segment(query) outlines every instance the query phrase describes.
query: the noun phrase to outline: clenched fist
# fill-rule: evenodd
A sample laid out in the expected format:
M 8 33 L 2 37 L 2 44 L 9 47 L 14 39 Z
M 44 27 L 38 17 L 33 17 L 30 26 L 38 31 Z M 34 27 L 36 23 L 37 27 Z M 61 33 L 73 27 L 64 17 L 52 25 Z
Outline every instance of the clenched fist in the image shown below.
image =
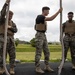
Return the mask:
M 8 3 L 12 0 L 6 0 L 6 3 Z

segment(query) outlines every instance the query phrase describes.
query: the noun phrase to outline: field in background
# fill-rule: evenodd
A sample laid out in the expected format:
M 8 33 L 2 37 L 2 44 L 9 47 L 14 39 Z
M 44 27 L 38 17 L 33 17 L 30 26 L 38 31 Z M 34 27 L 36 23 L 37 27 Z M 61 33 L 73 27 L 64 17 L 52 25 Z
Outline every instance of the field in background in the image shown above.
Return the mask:
M 16 55 L 17 53 L 16 59 L 21 60 L 21 62 L 34 62 L 35 56 L 35 52 L 17 52 Z M 61 52 L 51 52 L 50 55 L 50 61 L 53 62 L 59 62 L 61 59 Z M 41 62 L 42 61 L 44 60 L 44 56 L 42 52 Z M 66 59 L 70 60 L 70 53 L 68 51 L 68 58 Z
M 36 49 L 29 44 L 19 44 L 16 48 L 16 59 L 21 61 L 22 62 L 34 62 L 35 56 L 35 51 Z M 50 61 L 53 62 L 57 62 L 61 60 L 61 54 L 62 56 L 61 50 L 62 52 L 61 47 L 60 45 L 49 45 L 50 55 Z M 41 61 L 45 60 L 44 59 L 44 54 L 42 53 Z M 68 60 L 72 59 L 70 57 L 70 52 L 68 52 Z
M 35 47 L 33 47 L 29 44 L 20 44 L 16 47 L 16 51 L 19 52 L 35 52 Z M 51 52 L 61 52 L 61 46 L 59 45 L 50 45 L 48 46 L 50 51 Z

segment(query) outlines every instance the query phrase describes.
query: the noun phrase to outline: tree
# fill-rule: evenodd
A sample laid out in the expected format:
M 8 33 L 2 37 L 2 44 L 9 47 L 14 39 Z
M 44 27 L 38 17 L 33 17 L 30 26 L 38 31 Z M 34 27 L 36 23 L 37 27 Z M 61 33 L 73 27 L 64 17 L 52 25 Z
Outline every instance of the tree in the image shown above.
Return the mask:
M 15 43 L 16 47 L 17 47 L 19 43 L 19 39 L 17 38 L 16 37 Z
M 30 43 L 32 47 L 35 47 L 35 38 L 34 38 L 30 40 Z

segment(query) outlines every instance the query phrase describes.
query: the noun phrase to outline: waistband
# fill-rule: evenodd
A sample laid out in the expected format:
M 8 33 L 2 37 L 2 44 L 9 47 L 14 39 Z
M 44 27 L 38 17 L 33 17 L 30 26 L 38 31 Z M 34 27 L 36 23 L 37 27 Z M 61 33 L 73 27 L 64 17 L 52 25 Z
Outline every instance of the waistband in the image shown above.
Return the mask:
M 70 36 L 75 36 L 75 33 L 69 34 L 71 33 L 65 33 L 65 35 Z
M 13 35 L 6 34 L 8 35 L 6 36 L 11 36 L 12 38 Z M 4 36 L 4 34 L 0 34 L 0 36 Z
M 4 35 L 5 34 L 0 34 L 0 35 Z
M 47 31 L 41 31 L 37 30 L 37 32 L 45 33 Z

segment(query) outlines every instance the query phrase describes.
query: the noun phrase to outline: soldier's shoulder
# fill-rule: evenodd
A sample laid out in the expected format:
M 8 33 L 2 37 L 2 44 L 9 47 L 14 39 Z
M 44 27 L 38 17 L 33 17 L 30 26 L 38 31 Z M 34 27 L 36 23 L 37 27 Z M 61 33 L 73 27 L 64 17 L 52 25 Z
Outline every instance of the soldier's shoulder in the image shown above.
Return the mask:
M 15 22 L 13 21 L 11 21 L 13 26 L 16 26 Z
M 65 22 L 61 25 L 66 25 L 66 22 Z
M 75 23 L 75 20 L 72 21 Z
M 40 15 L 37 16 L 37 18 L 39 18 L 46 17 L 44 16 L 40 14 Z
M 65 23 L 64 21 L 65 26 L 68 22 L 68 21 L 67 19 Z
M 16 23 L 14 21 L 10 21 L 14 24 Z

